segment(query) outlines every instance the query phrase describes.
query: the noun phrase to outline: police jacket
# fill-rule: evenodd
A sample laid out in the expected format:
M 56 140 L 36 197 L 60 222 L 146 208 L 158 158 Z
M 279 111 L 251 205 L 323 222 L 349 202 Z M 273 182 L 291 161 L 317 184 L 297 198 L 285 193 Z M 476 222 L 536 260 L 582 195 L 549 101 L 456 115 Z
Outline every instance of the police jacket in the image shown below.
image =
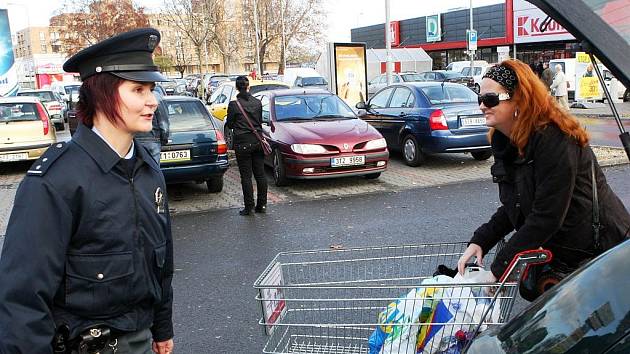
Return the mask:
M 489 221 L 476 230 L 470 242 L 480 245 L 485 254 L 505 236 L 515 230 L 505 247 L 496 256 L 490 269 L 497 278 L 502 275 L 515 254 L 521 251 L 542 247 L 551 250 L 555 258 L 575 268 L 580 262 L 601 253 L 595 246 L 592 223 L 593 217 L 593 200 L 591 162 L 594 162 L 597 184 L 600 221 L 603 226 L 600 237 L 602 248 L 609 249 L 630 235 L 630 216 L 622 203 L 610 188 L 589 146 L 581 147 L 555 125 L 550 124 L 531 135 L 523 156 L 519 156 L 517 149 L 506 136 L 495 129 L 491 141 L 495 162 L 491 169 L 494 183 L 498 183 L 501 205 Z
M 253 142 L 257 141 L 253 132 L 235 101 L 231 101 L 228 105 L 226 124 L 227 127 L 233 129 L 234 138 L 237 143 L 241 141 Z M 247 92 L 248 93 L 239 93 L 237 97 L 247 114 L 254 128 L 262 135 L 262 106 L 260 101 Z
M 173 338 L 172 313 L 172 299 L 173 249 L 164 178 L 157 164 L 143 147 L 135 143 L 135 164 L 126 164 L 104 141 L 82 123 L 70 142 L 53 145 L 31 168 L 19 186 L 6 234 L 0 266 L 0 353 L 50 353 L 55 327 L 64 324 L 70 326 L 71 338 L 92 325 L 103 324 L 122 331 L 135 331 L 150 328 L 156 342 Z

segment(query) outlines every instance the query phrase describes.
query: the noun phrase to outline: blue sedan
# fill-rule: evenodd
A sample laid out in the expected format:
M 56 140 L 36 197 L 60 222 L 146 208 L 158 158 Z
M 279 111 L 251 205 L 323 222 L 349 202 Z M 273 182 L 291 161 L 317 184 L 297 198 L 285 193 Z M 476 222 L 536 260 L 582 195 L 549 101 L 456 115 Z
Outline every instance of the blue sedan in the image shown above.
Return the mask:
M 192 97 L 178 96 L 165 96 L 160 101 L 156 114 L 163 114 L 168 115 L 169 125 L 169 135 L 168 144 L 161 146 L 161 159 L 160 163 L 161 169 L 168 184 L 189 182 L 206 183 L 209 192 L 214 193 L 221 192 L 223 187 L 223 175 L 228 168 L 227 146 L 221 131 L 215 127 L 209 112 L 200 100 Z
M 401 151 L 406 163 L 411 166 L 417 166 L 423 163 L 427 153 L 470 152 L 476 160 L 486 160 L 492 155 L 487 137 L 488 129 L 477 101 L 477 94 L 465 86 L 453 83 L 418 82 L 392 85 L 380 90 L 366 103 L 358 103 L 359 116 L 377 129 L 385 137 L 389 149 Z

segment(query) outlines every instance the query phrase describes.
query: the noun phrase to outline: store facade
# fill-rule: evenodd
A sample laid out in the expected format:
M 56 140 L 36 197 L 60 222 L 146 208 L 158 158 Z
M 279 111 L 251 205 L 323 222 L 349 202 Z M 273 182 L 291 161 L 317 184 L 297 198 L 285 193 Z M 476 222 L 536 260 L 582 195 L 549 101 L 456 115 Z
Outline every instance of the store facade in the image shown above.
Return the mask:
M 515 57 L 528 63 L 532 62 L 547 61 L 551 59 L 575 57 L 576 41 L 568 32 L 553 20 L 549 21 L 544 31 L 541 28 L 547 17 L 542 11 L 524 0 L 507 0 L 503 3 L 473 8 L 473 27 L 477 32 L 478 38 L 477 49 L 474 53 L 474 60 L 485 60 L 491 63 L 499 61 L 503 56 Z M 392 34 L 392 48 L 422 48 L 433 58 L 433 69 L 443 69 L 451 62 L 471 59 L 466 47 L 466 31 L 470 25 L 469 9 L 462 9 L 433 15 L 397 21 L 393 21 L 390 30 Z M 385 23 L 370 26 L 351 29 L 351 41 L 356 42 L 365 42 L 368 48 L 385 49 Z

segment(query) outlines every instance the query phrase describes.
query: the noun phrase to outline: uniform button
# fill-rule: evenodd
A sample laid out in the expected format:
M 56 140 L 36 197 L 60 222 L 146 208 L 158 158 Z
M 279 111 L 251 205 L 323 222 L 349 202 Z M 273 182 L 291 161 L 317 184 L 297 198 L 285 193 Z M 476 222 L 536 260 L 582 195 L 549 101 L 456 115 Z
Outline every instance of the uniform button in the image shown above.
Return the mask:
M 63 146 L 63 144 L 59 143 L 55 146 L 58 148 L 62 148 Z
M 43 160 L 41 161 L 45 162 L 49 159 L 47 158 L 43 158 Z
M 39 165 L 35 167 L 37 168 L 35 169 L 39 170 L 41 167 L 41 165 Z
M 105 276 L 101 273 L 98 273 L 97 275 L 97 279 L 102 280 L 104 277 Z

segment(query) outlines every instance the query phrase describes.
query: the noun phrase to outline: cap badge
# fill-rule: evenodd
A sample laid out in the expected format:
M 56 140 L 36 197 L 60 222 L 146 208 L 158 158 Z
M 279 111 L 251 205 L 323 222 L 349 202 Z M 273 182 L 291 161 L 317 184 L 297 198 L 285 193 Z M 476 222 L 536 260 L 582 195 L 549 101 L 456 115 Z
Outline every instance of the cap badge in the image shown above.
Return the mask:
M 98 73 L 102 72 L 102 68 L 101 66 L 97 66 L 95 69 L 96 72 Z
M 158 37 L 155 35 L 149 35 L 148 40 L 148 49 L 153 50 L 154 50 L 157 45 L 158 41 Z

